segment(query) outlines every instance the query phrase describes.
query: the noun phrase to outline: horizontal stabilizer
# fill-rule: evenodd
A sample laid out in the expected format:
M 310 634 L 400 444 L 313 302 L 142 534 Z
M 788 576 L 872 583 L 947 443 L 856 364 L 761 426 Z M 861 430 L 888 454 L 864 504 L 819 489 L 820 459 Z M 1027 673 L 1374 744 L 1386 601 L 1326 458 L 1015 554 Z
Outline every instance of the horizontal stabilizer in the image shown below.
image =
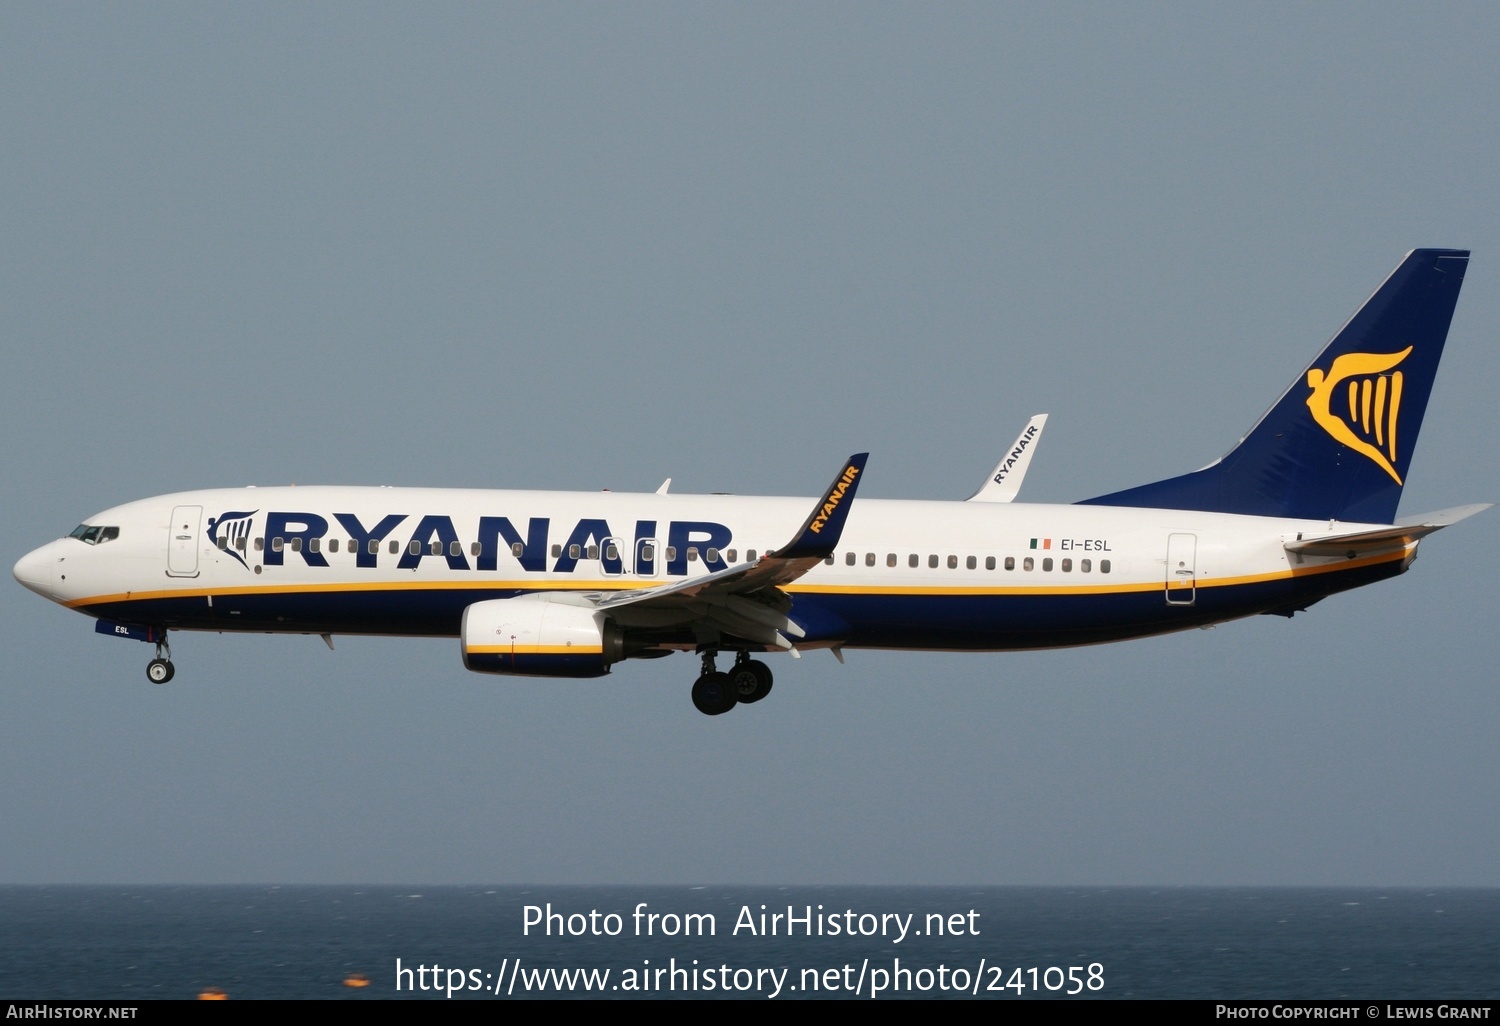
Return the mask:
M 1343 556 L 1350 558 L 1369 553 L 1403 547 L 1443 528 L 1489 508 L 1492 504 L 1473 504 L 1404 518 L 1398 524 L 1391 527 L 1298 540 L 1286 543 L 1285 547 L 1289 552 L 1315 556 Z
M 1443 527 L 1450 526 L 1492 507 L 1491 503 L 1476 503 L 1400 518 L 1395 522 L 1399 526 L 1420 526 L 1429 527 L 1435 530 Z

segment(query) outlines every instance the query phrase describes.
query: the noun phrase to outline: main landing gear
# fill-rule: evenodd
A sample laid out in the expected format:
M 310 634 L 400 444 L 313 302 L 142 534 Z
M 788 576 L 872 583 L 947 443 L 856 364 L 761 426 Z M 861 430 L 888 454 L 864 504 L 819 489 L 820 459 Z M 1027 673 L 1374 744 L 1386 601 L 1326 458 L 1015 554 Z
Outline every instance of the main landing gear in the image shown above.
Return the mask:
M 702 672 L 692 687 L 692 700 L 698 710 L 707 715 L 717 715 L 727 712 L 739 703 L 754 703 L 765 697 L 772 689 L 773 677 L 770 669 L 762 662 L 750 659 L 748 652 L 740 651 L 729 673 L 718 672 L 715 667 L 716 650 L 709 649 L 702 652 Z
M 148 678 L 152 683 L 160 685 L 169 682 L 175 674 L 174 664 L 170 660 L 170 648 L 166 632 L 162 631 L 160 639 L 156 643 L 156 657 L 148 663 L 146 672 Z

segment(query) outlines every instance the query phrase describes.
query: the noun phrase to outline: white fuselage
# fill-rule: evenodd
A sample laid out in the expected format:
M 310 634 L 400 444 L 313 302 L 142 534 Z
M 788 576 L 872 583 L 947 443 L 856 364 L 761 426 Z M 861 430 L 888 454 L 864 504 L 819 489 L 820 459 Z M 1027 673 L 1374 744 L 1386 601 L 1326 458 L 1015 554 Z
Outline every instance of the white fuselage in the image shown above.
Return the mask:
M 15 573 L 27 586 L 68 607 L 108 620 L 172 629 L 457 635 L 463 608 L 476 601 L 539 592 L 605 593 L 648 588 L 750 561 L 791 538 L 812 502 L 810 498 L 344 487 L 206 489 L 120 505 L 89 519 L 88 526 L 119 529 L 107 539 L 62 538 L 22 558 Z M 1050 647 L 1154 634 L 1266 611 L 1291 611 L 1332 592 L 1401 572 L 1416 549 L 1412 542 L 1356 557 L 1298 557 L 1283 546 L 1364 526 L 1199 512 L 1093 506 L 861 499 L 853 504 L 836 553 L 784 589 L 806 634 L 798 645 L 979 649 Z M 657 648 L 692 648 L 694 636 L 623 615 L 625 624 L 654 634 Z

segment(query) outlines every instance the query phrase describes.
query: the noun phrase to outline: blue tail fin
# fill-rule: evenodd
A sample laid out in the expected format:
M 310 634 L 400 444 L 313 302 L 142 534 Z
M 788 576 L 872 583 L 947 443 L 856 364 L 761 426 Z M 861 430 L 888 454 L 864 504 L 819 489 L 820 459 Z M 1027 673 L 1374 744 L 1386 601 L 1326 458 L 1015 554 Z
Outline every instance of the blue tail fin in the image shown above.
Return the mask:
M 1392 524 L 1467 265 L 1467 250 L 1420 249 L 1412 251 L 1242 441 L 1219 461 L 1197 472 L 1086 500 L 1084 504 L 1198 510 L 1240 514 Z

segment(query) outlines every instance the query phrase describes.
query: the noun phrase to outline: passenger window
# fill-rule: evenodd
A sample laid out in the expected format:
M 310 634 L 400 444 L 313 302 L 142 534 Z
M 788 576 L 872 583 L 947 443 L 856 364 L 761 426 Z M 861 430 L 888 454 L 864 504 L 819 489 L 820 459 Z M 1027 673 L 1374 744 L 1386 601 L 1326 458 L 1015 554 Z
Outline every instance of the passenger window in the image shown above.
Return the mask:
M 221 536 L 216 539 L 217 548 L 222 551 L 227 550 L 228 542 L 228 538 L 224 536 Z
M 417 539 L 412 539 L 408 544 L 408 551 L 410 555 L 418 555 L 421 551 L 421 544 Z
M 552 547 L 552 558 L 558 558 L 561 556 L 562 552 L 561 544 L 554 543 Z
M 338 553 L 340 550 L 340 540 L 337 538 L 333 538 L 329 540 L 329 549 L 330 553 Z
M 1084 573 L 1089 573 L 1091 570 L 1091 560 L 1086 558 L 1081 560 L 1080 561 L 1080 571 Z
M 1065 558 L 1061 560 L 1061 570 L 1064 572 L 1071 572 L 1072 568 L 1072 562 L 1071 558 Z
M 755 562 L 757 558 L 757 551 L 753 548 L 746 551 L 746 560 L 749 562 Z M 831 563 L 831 556 L 830 561 Z
M 300 553 L 303 547 L 303 539 L 300 537 L 294 537 L 290 539 L 291 552 Z
M 834 556 L 830 555 L 822 561 L 827 565 L 832 565 L 836 562 Z
M 976 569 L 977 565 L 976 557 L 971 555 L 966 558 L 966 568 L 970 570 Z
M 698 560 L 699 554 L 698 550 L 696 546 L 689 546 L 687 549 L 687 560 L 690 562 L 695 562 Z
M 511 549 L 512 556 L 518 559 L 524 555 L 524 543 L 518 542 L 512 544 Z M 648 552 L 647 558 L 649 558 L 649 554 Z
M 947 565 L 949 569 L 956 569 L 958 565 L 958 560 L 956 555 L 950 555 L 947 558 Z
M 568 550 L 569 559 L 577 560 L 580 556 L 581 550 L 579 544 L 570 544 Z
M 986 570 L 994 570 L 996 567 L 996 559 L 992 556 L 987 556 L 985 562 L 985 566 Z
M 939 557 L 935 554 L 930 554 L 928 560 L 929 568 L 937 568 L 939 564 Z
M 260 552 L 264 550 L 264 539 L 261 537 L 257 537 L 254 542 L 254 548 L 256 552 Z
M 897 556 L 894 552 L 887 555 L 887 566 L 892 568 L 896 567 L 898 562 Z
M 854 552 L 851 551 L 846 553 L 846 566 L 854 566 L 856 563 L 857 557 Z
M 1034 558 L 1029 556 L 1024 558 L 1022 566 L 1024 571 L 1032 571 L 1034 568 Z
M 394 555 L 400 553 L 400 545 L 399 541 L 392 539 L 388 546 L 390 554 Z
M 727 562 L 733 565 L 736 561 L 736 550 L 732 548 L 726 551 L 725 556 Z
M 272 551 L 277 552 L 282 552 L 284 548 L 284 539 L 279 536 L 272 538 Z
M 478 541 L 471 543 L 470 550 L 470 555 L 474 557 L 479 557 L 481 550 L 481 545 Z
M 449 553 L 451 556 L 458 557 L 462 555 L 462 546 L 461 542 L 455 540 L 450 542 L 449 549 Z
M 918 568 L 920 564 L 920 558 L 918 554 L 913 553 L 909 555 L 908 564 L 910 568 Z
M 619 559 L 619 552 L 617 546 L 612 543 L 605 548 L 605 558 L 610 561 L 615 561 Z
M 873 567 L 876 562 L 876 555 L 872 552 L 868 552 L 865 557 L 865 565 L 868 567 Z
M 1107 559 L 1101 559 L 1099 568 L 1101 573 L 1107 574 L 1111 572 L 1111 561 Z
M 320 551 L 321 539 L 315 537 L 308 540 L 308 548 L 310 552 L 317 553 Z
M 676 550 L 674 546 L 667 546 L 664 551 L 664 558 L 668 563 L 675 561 L 676 557 Z
M 1050 572 L 1053 568 L 1053 560 L 1051 557 L 1043 558 L 1042 569 L 1045 572 Z
M 378 554 L 379 549 L 379 542 L 375 539 L 372 538 L 367 541 L 367 552 L 372 555 Z
M 238 551 L 243 552 L 246 550 L 247 541 L 246 537 L 242 536 L 236 539 L 235 546 Z
M 1004 559 L 1004 569 L 1008 571 L 1014 571 L 1015 567 L 1015 558 L 1009 556 Z
M 591 560 L 597 560 L 599 557 L 599 550 L 597 544 L 592 544 L 588 546 L 587 553 L 587 558 Z
M 706 552 L 705 558 L 707 562 L 719 562 L 719 551 L 713 547 L 709 547 Z

